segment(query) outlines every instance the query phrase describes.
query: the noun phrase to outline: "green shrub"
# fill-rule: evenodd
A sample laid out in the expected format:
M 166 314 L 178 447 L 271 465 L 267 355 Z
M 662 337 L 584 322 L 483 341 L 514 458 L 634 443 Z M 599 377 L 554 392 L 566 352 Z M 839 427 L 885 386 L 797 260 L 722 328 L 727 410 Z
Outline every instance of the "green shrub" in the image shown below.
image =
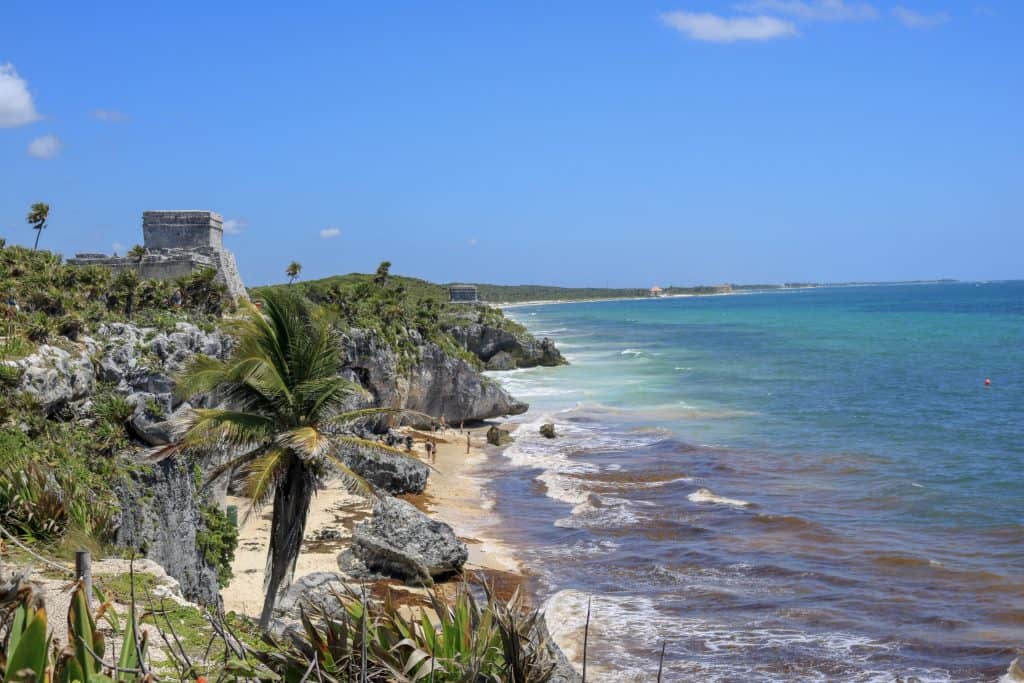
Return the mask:
M 218 581 L 221 587 L 227 586 L 233 577 L 232 566 L 238 542 L 238 529 L 216 505 L 203 505 L 201 509 L 203 528 L 198 531 L 196 537 L 196 546 L 203 554 L 206 561 L 215 567 L 218 573 Z

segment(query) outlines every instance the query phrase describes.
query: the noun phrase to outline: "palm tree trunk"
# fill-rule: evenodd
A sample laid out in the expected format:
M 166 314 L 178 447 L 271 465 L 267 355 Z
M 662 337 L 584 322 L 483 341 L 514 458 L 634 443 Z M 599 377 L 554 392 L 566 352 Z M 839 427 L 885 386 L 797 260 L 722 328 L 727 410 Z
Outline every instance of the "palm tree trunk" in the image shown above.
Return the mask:
M 265 580 L 265 599 L 260 620 L 260 628 L 264 631 L 268 630 L 277 596 L 281 588 L 291 583 L 296 562 L 300 552 L 309 508 L 315 489 L 315 479 L 305 463 L 293 455 L 284 478 L 276 486 L 271 525 L 270 543 Z
M 41 228 L 36 228 L 37 232 L 37 236 L 36 236 L 33 248 L 33 252 L 37 250 L 38 244 L 41 234 Z

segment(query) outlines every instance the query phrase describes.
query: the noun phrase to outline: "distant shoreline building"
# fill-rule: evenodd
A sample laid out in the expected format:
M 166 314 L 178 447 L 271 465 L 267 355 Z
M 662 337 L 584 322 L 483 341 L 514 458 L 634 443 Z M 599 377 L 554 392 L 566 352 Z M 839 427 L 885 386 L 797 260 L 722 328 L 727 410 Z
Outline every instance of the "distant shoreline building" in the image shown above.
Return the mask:
M 217 272 L 217 281 L 224 284 L 232 300 L 248 299 L 248 295 L 241 280 L 233 254 L 223 246 L 223 218 L 213 211 L 144 211 L 143 218 L 144 253 L 141 257 L 111 256 L 100 253 L 80 253 L 66 262 L 73 266 L 95 265 L 116 271 L 135 270 L 142 279 L 171 280 L 211 267 Z
M 449 301 L 452 303 L 476 303 L 480 301 L 477 287 L 472 285 L 453 285 L 449 287 Z
M 649 296 L 654 297 L 661 297 L 665 296 L 665 291 L 659 286 L 655 285 L 650 288 L 649 292 Z

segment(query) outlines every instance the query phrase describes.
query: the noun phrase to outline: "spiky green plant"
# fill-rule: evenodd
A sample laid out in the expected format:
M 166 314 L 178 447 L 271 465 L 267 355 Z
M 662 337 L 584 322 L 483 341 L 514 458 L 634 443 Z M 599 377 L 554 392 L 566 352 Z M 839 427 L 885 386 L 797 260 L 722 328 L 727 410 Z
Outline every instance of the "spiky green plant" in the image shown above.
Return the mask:
M 211 473 L 211 480 L 230 472 L 241 472 L 245 492 L 256 510 L 273 501 L 273 510 L 261 627 L 268 628 L 278 590 L 290 582 L 301 545 L 311 498 L 329 472 L 338 473 L 349 486 L 370 494 L 369 486 L 347 466 L 342 457 L 345 449 L 370 449 L 407 457 L 403 452 L 353 435 L 350 430 L 359 421 L 396 411 L 376 408 L 351 410 L 352 401 L 366 395 L 362 388 L 340 376 L 343 364 L 339 339 L 329 323 L 316 315 L 300 296 L 284 290 L 265 293 L 262 312 L 245 303 L 240 316 L 224 324 L 238 341 L 230 358 L 224 361 L 198 355 L 177 378 L 177 390 L 183 398 L 214 391 L 229 408 L 192 410 L 180 422 L 181 439 L 153 453 L 160 458 L 181 449 L 203 452 L 229 450 L 240 454 Z
M 518 591 L 505 603 L 485 587 L 485 602 L 479 603 L 463 585 L 452 599 L 435 592 L 426 607 L 410 611 L 386 600 L 382 603 L 369 602 L 364 595 L 351 592 L 332 596 L 338 603 L 322 605 L 313 615 L 301 613 L 302 637 L 285 647 L 268 637 L 272 649 L 253 653 L 263 664 L 289 682 L 300 681 L 315 662 L 321 679 L 330 683 L 355 680 L 380 681 L 432 681 L 436 683 L 545 683 L 554 669 L 542 631 L 538 628 L 539 612 L 524 608 Z

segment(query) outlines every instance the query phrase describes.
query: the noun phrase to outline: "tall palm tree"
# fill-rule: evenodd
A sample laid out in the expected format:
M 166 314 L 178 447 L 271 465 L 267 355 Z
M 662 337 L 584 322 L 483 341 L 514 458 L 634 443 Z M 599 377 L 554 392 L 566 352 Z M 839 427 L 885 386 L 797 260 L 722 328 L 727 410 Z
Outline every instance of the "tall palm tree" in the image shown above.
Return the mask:
M 30 210 L 26 217 L 26 222 L 30 224 L 37 232 L 33 249 L 33 251 L 37 250 L 39 240 L 43 229 L 45 229 L 50 209 L 49 204 L 38 202 L 31 205 Z
M 211 472 L 210 481 L 232 471 L 242 478 L 244 491 L 256 510 L 274 501 L 265 580 L 265 598 L 260 621 L 261 628 L 268 629 L 278 591 L 290 583 L 301 546 L 312 496 L 330 471 L 340 475 L 348 487 L 372 493 L 367 483 L 347 466 L 341 456 L 346 449 L 369 449 L 410 457 L 400 451 L 353 435 L 351 429 L 357 422 L 386 413 L 405 412 L 386 409 L 351 410 L 352 399 L 365 391 L 340 376 L 343 361 L 337 337 L 330 323 L 310 310 L 302 298 L 283 289 L 264 292 L 262 312 L 246 303 L 240 317 L 226 323 L 238 341 L 231 357 L 224 361 L 198 355 L 177 377 L 179 394 L 185 397 L 215 391 L 228 408 L 195 409 L 180 421 L 178 442 L 153 452 L 163 458 L 181 448 L 211 451 L 229 449 L 237 455 Z
M 298 277 L 302 269 L 302 265 L 298 261 L 293 261 L 286 267 L 286 275 L 289 279 L 288 284 L 292 284 L 294 280 Z

